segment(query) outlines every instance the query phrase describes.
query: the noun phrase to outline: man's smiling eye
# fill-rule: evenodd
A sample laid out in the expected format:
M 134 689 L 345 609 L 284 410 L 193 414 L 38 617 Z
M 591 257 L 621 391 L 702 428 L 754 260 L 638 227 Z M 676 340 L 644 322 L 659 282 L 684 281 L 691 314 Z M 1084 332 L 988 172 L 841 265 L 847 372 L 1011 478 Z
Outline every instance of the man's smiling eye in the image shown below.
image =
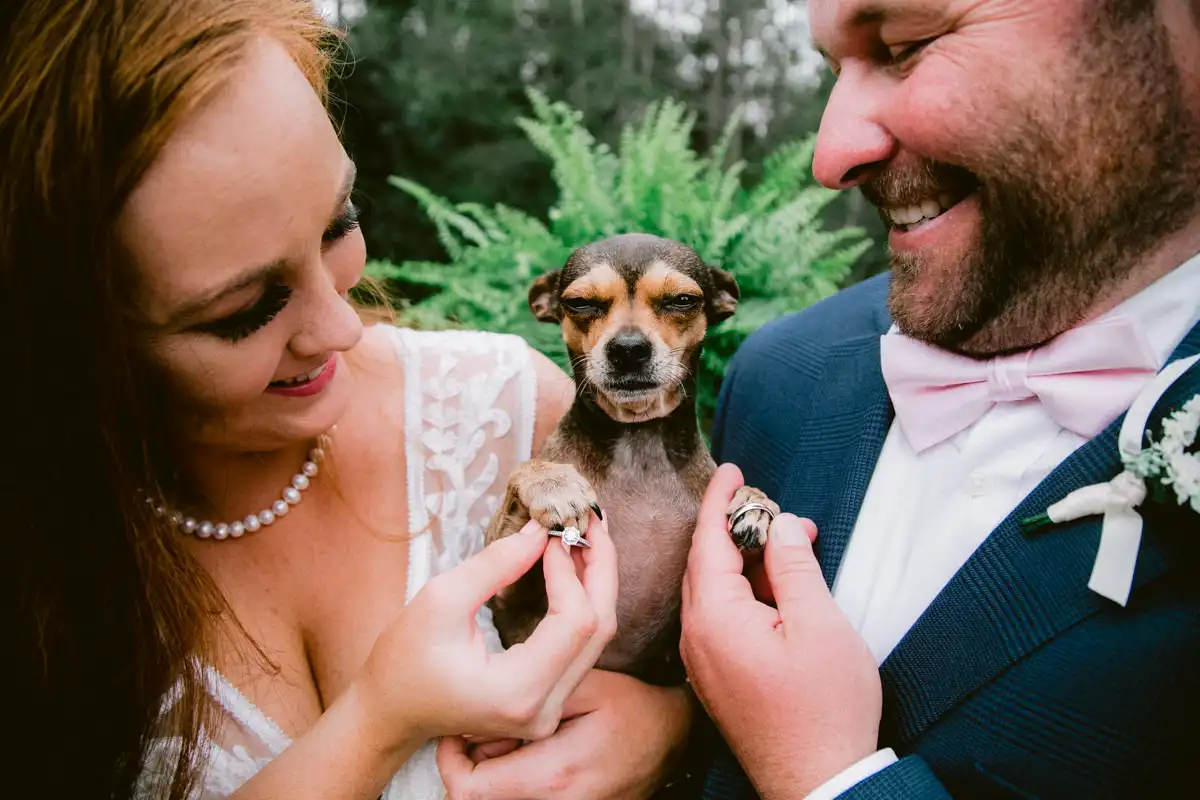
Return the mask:
M 561 302 L 563 307 L 571 314 L 581 315 L 601 313 L 604 309 L 604 305 L 601 301 L 589 298 L 564 298 Z
M 695 295 L 687 294 L 682 294 L 667 297 L 663 300 L 662 305 L 663 309 L 668 311 L 677 312 L 691 311 L 698 307 L 701 302 L 701 298 Z
M 935 40 L 932 38 L 911 43 L 892 45 L 887 45 L 887 51 L 891 66 L 901 66 L 917 55 L 930 44 Z

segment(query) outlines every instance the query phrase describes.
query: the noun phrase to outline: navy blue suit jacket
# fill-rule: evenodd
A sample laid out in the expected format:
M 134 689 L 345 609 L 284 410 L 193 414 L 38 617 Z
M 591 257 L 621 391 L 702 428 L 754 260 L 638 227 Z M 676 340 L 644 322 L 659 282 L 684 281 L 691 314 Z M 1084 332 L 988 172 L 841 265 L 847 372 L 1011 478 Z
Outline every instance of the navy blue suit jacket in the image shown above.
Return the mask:
M 1114 477 L 1121 469 L 1115 445 L 1121 418 L 1064 462 L 991 533 L 882 664 L 883 710 L 879 746 L 894 748 L 900 760 L 842 795 L 849 798 L 1067 798 L 1152 797 L 1198 791 L 1195 762 L 1200 756 L 1200 516 L 1184 507 L 1145 506 L 1145 529 L 1129 604 L 1123 609 L 1086 588 L 1100 535 L 1096 516 L 1026 536 L 1018 521 L 1041 511 L 1075 488 Z M 764 490 L 787 511 L 813 519 L 819 528 L 816 551 L 827 582 L 832 585 L 894 413 L 881 376 L 879 338 L 892 324 L 886 309 L 887 275 L 861 283 L 801 313 L 775 321 L 752 336 L 737 354 L 722 388 L 713 434 L 715 458 L 740 465 L 748 483 Z M 711 800 L 755 798 L 754 789 L 723 745 L 703 778 L 702 796 Z M 1200 390 L 1200 366 L 1194 366 L 1161 401 L 1150 419 L 1157 420 Z M 1172 360 L 1200 352 L 1200 328 L 1196 326 L 1172 356 Z

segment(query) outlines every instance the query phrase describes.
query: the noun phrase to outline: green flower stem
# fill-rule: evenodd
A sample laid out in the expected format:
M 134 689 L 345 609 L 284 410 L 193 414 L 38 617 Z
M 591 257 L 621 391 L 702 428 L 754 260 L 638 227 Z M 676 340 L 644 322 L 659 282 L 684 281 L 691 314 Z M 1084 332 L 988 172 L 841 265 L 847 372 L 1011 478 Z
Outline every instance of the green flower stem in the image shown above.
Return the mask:
M 1028 535 L 1043 529 L 1051 527 L 1056 524 L 1045 512 L 1037 515 L 1021 520 L 1020 525 L 1023 533 Z

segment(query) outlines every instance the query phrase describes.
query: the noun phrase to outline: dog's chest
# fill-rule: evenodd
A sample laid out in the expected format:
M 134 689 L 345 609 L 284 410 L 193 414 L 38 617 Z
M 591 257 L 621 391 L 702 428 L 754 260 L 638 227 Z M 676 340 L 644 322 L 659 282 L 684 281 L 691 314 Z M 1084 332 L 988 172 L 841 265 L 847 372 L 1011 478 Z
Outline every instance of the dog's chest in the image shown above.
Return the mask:
M 597 474 L 586 476 L 597 493 L 617 551 L 619 579 L 618 632 L 598 666 L 616 669 L 627 668 L 640 658 L 666 628 L 677 620 L 681 582 L 697 514 L 700 497 L 694 477 L 671 462 L 660 440 L 627 437 L 614 446 L 611 459 Z

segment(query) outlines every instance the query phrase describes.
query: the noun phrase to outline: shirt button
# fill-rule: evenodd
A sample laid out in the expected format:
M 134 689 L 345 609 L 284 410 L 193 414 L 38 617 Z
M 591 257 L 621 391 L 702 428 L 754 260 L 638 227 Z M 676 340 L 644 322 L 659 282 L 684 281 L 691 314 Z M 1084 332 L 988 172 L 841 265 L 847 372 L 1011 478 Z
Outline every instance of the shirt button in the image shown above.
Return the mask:
M 967 491 L 970 496 L 975 497 L 979 497 L 985 494 L 988 488 L 988 482 L 985 477 L 976 473 L 972 473 L 969 477 L 967 484 Z

